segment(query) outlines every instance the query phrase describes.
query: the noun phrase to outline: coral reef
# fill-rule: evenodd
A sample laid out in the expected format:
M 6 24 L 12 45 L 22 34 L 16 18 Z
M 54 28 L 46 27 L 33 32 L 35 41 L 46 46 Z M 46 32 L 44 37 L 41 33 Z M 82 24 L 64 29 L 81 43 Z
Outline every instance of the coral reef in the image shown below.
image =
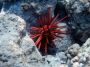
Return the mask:
M 0 67 L 90 67 L 90 1 L 88 0 L 0 0 Z M 64 16 L 68 16 L 70 18 L 66 19 L 68 20 L 62 21 L 64 23 L 59 23 L 58 26 L 63 27 L 65 27 L 61 30 L 65 31 L 67 28 L 69 29 L 68 34 L 63 36 L 63 38 L 58 38 L 58 37 L 53 40 L 54 44 L 56 45 L 55 49 L 51 48 L 48 49 L 48 55 L 42 56 L 40 52 L 35 45 L 34 41 L 31 39 L 29 35 L 30 31 L 29 31 L 31 26 L 35 25 L 39 26 L 38 25 L 36 21 L 40 14 L 41 15 L 46 13 L 48 7 L 51 7 L 52 11 L 51 10 L 51 15 L 54 17 L 58 15 L 57 14 L 61 15 L 56 19 L 58 20 L 64 17 Z M 47 29 L 45 25 L 45 29 Z M 52 42 L 51 44 L 53 44 Z M 45 20 L 45 17 L 44 18 Z

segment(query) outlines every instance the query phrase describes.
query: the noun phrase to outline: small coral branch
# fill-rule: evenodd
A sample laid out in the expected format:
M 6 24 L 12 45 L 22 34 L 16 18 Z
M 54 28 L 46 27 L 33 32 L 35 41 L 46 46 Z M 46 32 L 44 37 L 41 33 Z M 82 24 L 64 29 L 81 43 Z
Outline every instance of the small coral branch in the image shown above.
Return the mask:
M 63 34 L 65 34 L 66 31 L 61 31 L 62 28 L 64 28 L 64 26 L 58 26 L 58 24 L 62 21 L 68 17 L 66 16 L 58 21 L 57 19 L 59 15 L 58 15 L 55 17 L 54 18 L 51 14 L 51 8 L 49 8 L 47 13 L 46 13 L 42 15 L 38 18 L 37 23 L 39 23 L 39 25 L 37 26 L 33 26 L 30 28 L 31 32 L 30 30 L 31 38 L 35 41 L 35 45 L 40 49 L 43 50 L 43 51 L 46 55 L 48 51 L 48 46 L 50 46 L 54 47 L 53 43 L 51 46 L 50 43 L 57 37 L 63 38 L 62 37 L 58 35 Z

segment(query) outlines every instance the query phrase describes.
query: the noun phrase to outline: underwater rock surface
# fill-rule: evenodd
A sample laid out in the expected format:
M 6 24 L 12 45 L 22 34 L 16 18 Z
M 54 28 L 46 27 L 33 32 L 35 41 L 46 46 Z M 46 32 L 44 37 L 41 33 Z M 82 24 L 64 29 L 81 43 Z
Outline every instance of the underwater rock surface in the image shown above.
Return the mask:
M 73 58 L 71 60 L 72 67 L 90 67 L 90 38 L 89 38 L 78 51 L 78 54 Z M 75 48 L 75 47 L 74 46 L 74 48 Z
M 38 14 L 39 15 L 41 13 L 46 11 L 48 7 L 51 7 L 53 12 L 55 6 L 57 2 L 57 0 L 52 0 L 54 1 L 50 0 L 8 0 L 2 1 L 4 0 L 0 1 L 1 4 L 3 4 L 3 7 L 5 11 L 11 13 L 15 13 L 15 14 L 20 16 L 27 21 L 27 20 L 31 21 L 29 23 L 35 22 L 35 20 Z M 28 9 L 26 10 L 23 9 Z M 43 9 L 43 7 L 44 7 L 44 8 Z
M 5 13 L 0 12 L 0 67 L 90 67 L 90 4 L 89 0 L 0 0 L 0 11 L 2 11 L 2 8 L 5 12 Z M 66 10 L 64 11 L 66 12 L 62 14 L 63 11 L 61 13 L 60 15 L 63 15 L 62 18 L 64 15 L 68 15 L 69 16 L 68 20 L 64 22 L 69 29 L 70 34 L 66 35 L 63 39 L 58 39 L 58 38 L 54 41 L 57 48 L 57 52 L 53 55 L 51 55 L 41 56 L 41 55 L 35 45 L 31 38 L 29 37 L 27 29 L 29 29 L 26 27 L 30 27 L 27 25 L 31 24 L 29 25 L 35 24 L 37 17 L 42 13 L 46 12 L 46 11 L 48 7 L 51 7 L 52 9 L 52 14 L 58 14 L 53 12 L 56 12 L 58 10 Z M 59 7 L 56 11 L 54 10 L 56 6 L 54 5 L 59 4 L 58 8 Z M 60 8 L 62 5 L 60 5 L 62 3 L 63 5 L 64 7 Z M 75 42 L 72 41 L 76 40 L 75 41 Z M 54 53 L 54 51 L 51 52 Z M 65 9 L 62 9 L 63 8 Z M 72 44 L 73 43 L 75 44 Z
M 62 3 L 65 7 L 67 11 L 68 16 L 69 14 L 69 19 L 68 23 L 67 23 L 71 30 L 72 34 L 71 34 L 75 41 L 76 42 L 80 44 L 80 45 L 84 43 L 90 36 L 89 37 L 90 33 L 89 34 L 90 26 L 90 4 L 89 0 L 58 0 L 58 4 Z M 85 34 L 84 34 L 87 30 L 88 32 Z
M 14 14 L 9 14 L 1 15 L 0 13 L 0 67 L 8 67 L 6 66 L 11 67 L 18 67 L 16 66 L 21 67 L 25 67 L 29 64 L 27 63 L 30 63 L 32 59 L 33 62 L 33 58 L 35 60 L 41 59 L 42 56 L 40 54 L 37 49 L 34 45 L 34 41 L 33 43 L 32 39 L 30 39 L 29 35 L 24 32 L 23 32 L 25 28 L 26 24 L 25 21 L 18 16 L 17 16 Z

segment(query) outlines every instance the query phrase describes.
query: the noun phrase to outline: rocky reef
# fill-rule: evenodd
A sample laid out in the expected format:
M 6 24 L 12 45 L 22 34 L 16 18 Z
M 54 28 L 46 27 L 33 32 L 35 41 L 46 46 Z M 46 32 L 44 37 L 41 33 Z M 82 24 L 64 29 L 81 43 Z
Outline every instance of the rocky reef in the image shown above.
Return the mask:
M 90 67 L 90 1 L 88 0 L 0 0 L 0 67 Z M 36 22 L 36 21 L 39 16 L 47 11 L 48 7 L 52 8 L 51 13 L 54 17 L 55 16 L 58 14 L 60 14 L 61 15 L 57 18 L 60 19 L 64 17 L 64 16 L 68 16 L 67 20 L 62 21 L 61 26 L 65 26 L 64 30 L 65 29 L 68 29 L 68 33 L 64 35 L 62 39 L 61 38 L 57 38 L 52 42 L 54 42 L 56 46 L 55 49 L 49 49 L 50 52 L 51 53 L 43 56 L 42 55 L 41 53 L 35 45 L 34 41 L 30 38 L 30 32 L 29 34 L 30 29 L 28 28 L 33 25 L 37 25 Z
M 90 29 L 90 22 L 89 24 L 90 20 L 90 4 L 89 0 L 58 0 L 58 4 L 61 4 L 62 3 L 65 7 L 69 16 L 70 16 L 68 23 L 69 26 L 72 32 L 73 37 L 75 41 L 76 42 L 80 44 L 84 43 L 89 36 L 90 38 L 89 34 L 90 35 L 89 31 Z

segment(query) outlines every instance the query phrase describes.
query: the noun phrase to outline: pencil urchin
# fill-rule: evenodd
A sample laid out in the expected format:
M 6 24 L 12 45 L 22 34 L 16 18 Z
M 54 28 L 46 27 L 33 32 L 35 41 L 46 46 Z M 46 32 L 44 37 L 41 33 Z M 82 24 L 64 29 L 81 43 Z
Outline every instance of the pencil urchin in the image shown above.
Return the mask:
M 57 19 L 59 15 L 58 15 L 55 17 L 54 18 L 51 14 L 51 8 L 48 8 L 48 12 L 42 15 L 37 19 L 37 23 L 39 23 L 39 25 L 37 26 L 33 26 L 30 28 L 31 32 L 30 30 L 31 37 L 34 41 L 36 46 L 43 52 L 46 54 L 48 53 L 48 49 L 50 49 L 47 47 L 52 46 L 50 47 L 55 47 L 55 45 L 54 44 L 50 44 L 52 41 L 53 43 L 53 40 L 57 37 L 63 38 L 62 37 L 58 35 L 63 34 L 65 34 L 66 31 L 62 31 L 61 29 L 65 27 L 63 26 L 58 26 L 58 24 L 62 21 L 68 17 L 66 16 L 63 18 L 59 20 L 57 20 Z

